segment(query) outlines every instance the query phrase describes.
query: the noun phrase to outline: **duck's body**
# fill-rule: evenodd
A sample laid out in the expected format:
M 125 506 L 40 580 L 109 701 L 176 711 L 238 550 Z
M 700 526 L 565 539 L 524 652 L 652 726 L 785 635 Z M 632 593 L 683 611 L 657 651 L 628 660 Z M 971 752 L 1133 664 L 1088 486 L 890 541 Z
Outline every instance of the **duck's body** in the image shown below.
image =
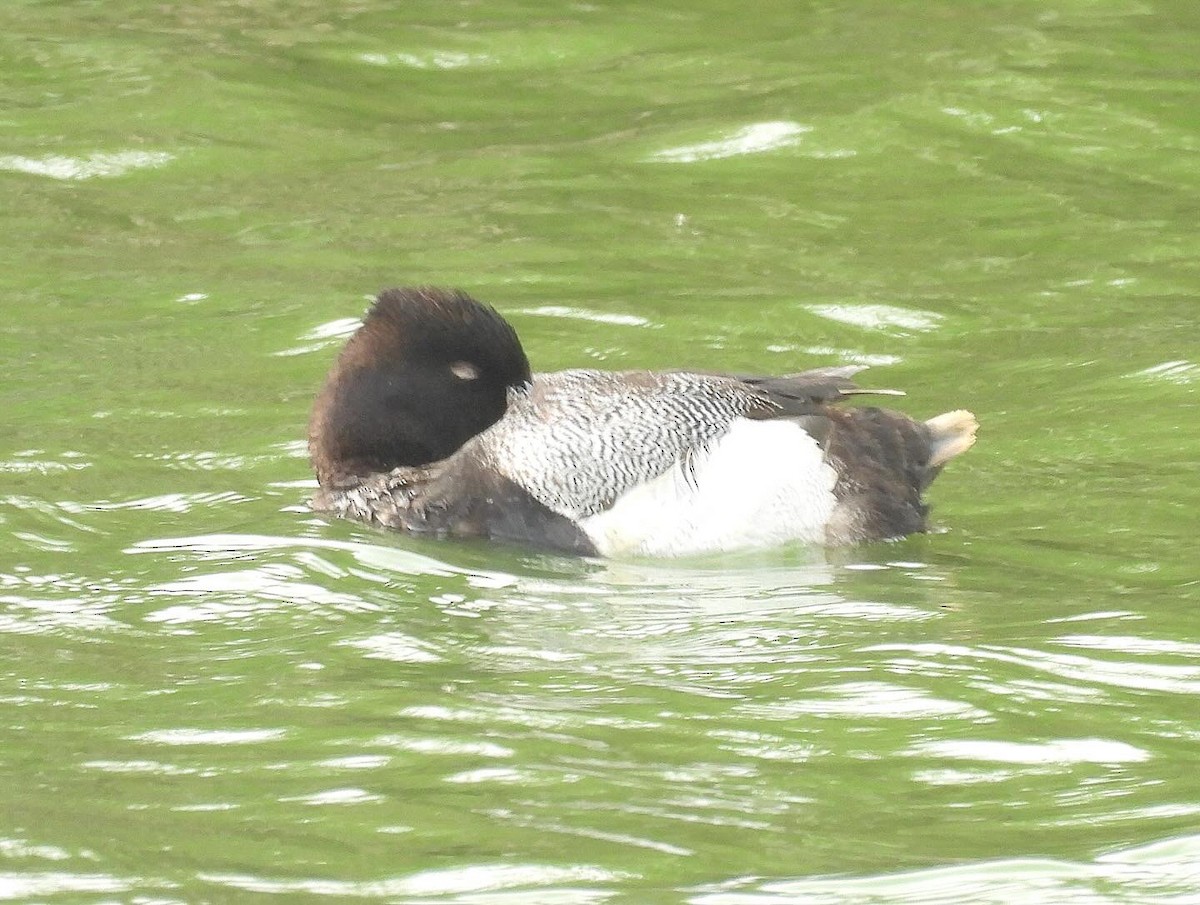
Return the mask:
M 790 542 L 839 545 L 923 531 L 926 509 L 919 496 L 944 463 L 973 444 L 975 420 L 968 412 L 952 412 L 924 423 L 881 409 L 836 407 L 839 400 L 858 391 L 849 380 L 857 368 L 821 369 L 787 377 L 757 378 L 678 372 L 610 372 L 578 370 L 532 375 L 514 334 L 497 314 L 464 295 L 436 290 L 390 290 L 383 294 L 335 366 L 310 422 L 310 445 L 322 488 L 313 503 L 317 509 L 414 533 L 486 537 L 584 554 L 671 556 L 769 546 Z M 411 380 L 413 356 L 425 357 L 419 379 Z M 409 436 L 442 437 L 415 450 Z M 449 324 L 459 324 L 462 341 L 447 342 Z M 504 387 L 503 404 L 497 402 L 496 385 Z

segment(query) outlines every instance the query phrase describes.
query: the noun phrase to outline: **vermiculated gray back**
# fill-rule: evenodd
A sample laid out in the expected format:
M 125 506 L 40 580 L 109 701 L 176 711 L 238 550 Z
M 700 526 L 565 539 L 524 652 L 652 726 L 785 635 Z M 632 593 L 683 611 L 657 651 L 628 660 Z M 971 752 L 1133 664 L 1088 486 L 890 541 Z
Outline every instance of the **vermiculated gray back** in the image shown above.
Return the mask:
M 514 401 L 504 419 L 479 437 L 478 453 L 548 507 L 571 518 L 581 518 L 601 512 L 626 490 L 665 473 L 674 463 L 704 450 L 705 445 L 725 432 L 736 417 L 770 405 L 761 394 L 735 379 L 686 373 L 569 371 L 534 376 L 533 386 L 527 395 Z

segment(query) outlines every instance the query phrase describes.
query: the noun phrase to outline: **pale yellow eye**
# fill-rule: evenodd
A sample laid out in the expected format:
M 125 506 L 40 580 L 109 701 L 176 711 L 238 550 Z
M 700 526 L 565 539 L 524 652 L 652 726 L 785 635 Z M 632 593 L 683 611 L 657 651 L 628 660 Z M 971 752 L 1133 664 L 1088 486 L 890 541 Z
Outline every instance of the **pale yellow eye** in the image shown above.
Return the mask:
M 451 364 L 450 369 L 454 376 L 462 380 L 473 380 L 478 379 L 481 375 L 480 369 L 473 363 L 466 361 L 459 361 Z

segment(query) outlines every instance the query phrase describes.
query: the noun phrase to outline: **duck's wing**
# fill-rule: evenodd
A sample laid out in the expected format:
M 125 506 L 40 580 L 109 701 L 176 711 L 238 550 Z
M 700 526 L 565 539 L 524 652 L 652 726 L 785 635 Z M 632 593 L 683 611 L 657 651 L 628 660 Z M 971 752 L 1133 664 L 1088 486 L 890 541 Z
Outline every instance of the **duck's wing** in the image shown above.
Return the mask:
M 851 365 L 813 369 L 790 375 L 777 376 L 729 375 L 759 394 L 769 404 L 747 415 L 751 417 L 764 418 L 820 414 L 824 408 L 851 396 L 866 395 L 904 396 L 903 390 L 864 388 L 857 385 L 852 379 L 867 366 Z

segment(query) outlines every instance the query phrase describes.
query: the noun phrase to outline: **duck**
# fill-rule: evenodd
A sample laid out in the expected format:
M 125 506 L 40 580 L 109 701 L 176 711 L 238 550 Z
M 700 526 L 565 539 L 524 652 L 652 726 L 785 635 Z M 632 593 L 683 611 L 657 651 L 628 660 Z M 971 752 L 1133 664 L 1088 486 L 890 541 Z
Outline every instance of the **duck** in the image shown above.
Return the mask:
M 822 367 L 782 376 L 737 375 L 694 370 L 567 370 L 534 374 L 515 329 L 495 309 L 454 288 L 406 287 L 383 290 L 341 350 L 315 400 L 308 426 L 308 446 L 319 489 L 311 502 L 313 510 L 415 535 L 484 539 L 584 557 L 681 557 L 797 544 L 836 547 L 893 539 L 928 530 L 928 507 L 921 496 L 947 462 L 973 447 L 978 424 L 974 414 L 961 408 L 921 421 L 895 410 L 844 403 L 856 395 L 904 395 L 898 390 L 862 389 L 853 381 L 861 366 Z

